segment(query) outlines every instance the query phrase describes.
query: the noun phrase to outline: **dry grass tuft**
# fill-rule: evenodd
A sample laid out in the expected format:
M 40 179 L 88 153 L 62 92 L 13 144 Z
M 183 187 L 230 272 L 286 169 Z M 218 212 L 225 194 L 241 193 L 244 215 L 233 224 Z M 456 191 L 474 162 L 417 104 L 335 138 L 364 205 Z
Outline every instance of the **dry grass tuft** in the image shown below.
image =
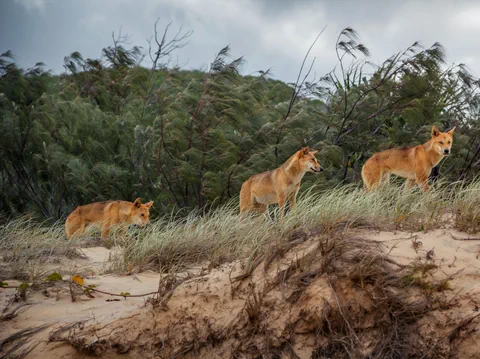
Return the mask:
M 453 191 L 453 204 L 452 202 L 454 217 L 454 223 L 456 228 L 467 233 L 476 233 L 480 232 L 480 206 L 478 205 L 480 202 L 480 179 L 478 179 L 472 183 L 466 184 L 461 182 L 456 185 Z
M 193 309 L 171 313 L 165 301 L 153 303 L 157 310 L 152 328 L 160 327 L 154 332 L 147 331 L 131 334 L 136 339 L 119 343 L 118 339 L 129 335 L 128 329 L 123 330 L 120 323 L 112 337 L 106 336 L 100 341 L 89 341 L 89 333 L 68 338 L 68 342 L 84 353 L 106 354 L 126 350 L 132 355 L 141 354 L 143 349 L 136 342 L 157 345 L 158 338 L 168 338 L 161 343 L 162 356 L 194 358 L 215 353 L 235 357 L 301 357 L 294 345 L 307 337 L 310 344 L 309 356 L 313 358 L 360 358 L 393 359 L 408 357 L 427 358 L 449 357 L 454 353 L 455 345 L 440 345 L 440 338 L 427 337 L 420 324 L 430 311 L 450 309 L 455 303 L 451 296 L 446 295 L 452 275 L 432 282 L 427 274 L 438 269 L 429 259 L 417 260 L 407 265 L 398 264 L 385 252 L 381 243 L 356 236 L 351 227 L 384 225 L 405 228 L 426 230 L 444 225 L 459 203 L 465 204 L 467 190 L 475 190 L 480 187 L 475 183 L 461 187 L 457 184 L 438 188 L 429 193 L 407 193 L 391 187 L 367 194 L 352 187 L 344 187 L 321 194 L 305 194 L 295 210 L 287 215 L 284 222 L 272 222 L 260 216 L 241 223 L 234 207 L 220 209 L 201 217 L 194 214 L 182 220 L 169 219 L 153 223 L 151 227 L 134 233 L 136 240 L 126 244 L 122 258 L 118 258 L 123 264 L 154 265 L 172 274 L 193 263 L 218 263 L 232 259 L 241 260 L 242 273 L 232 280 L 231 298 L 220 298 L 215 307 L 222 319 L 222 325 L 215 324 L 215 312 L 203 317 Z M 166 276 L 159 289 L 167 301 L 179 283 L 174 277 Z M 229 299 L 244 307 L 226 323 L 224 309 L 232 304 Z M 468 332 L 470 322 L 451 333 Z M 215 301 L 216 294 L 205 299 Z M 92 339 L 97 334 L 93 328 Z
M 122 251 L 116 251 L 110 268 L 111 272 L 129 272 L 135 267 L 164 268 L 167 272 L 172 268 L 181 269 L 195 263 L 208 263 L 210 267 L 241 258 L 249 258 L 249 266 L 255 263 L 266 246 L 273 246 L 278 250 L 289 250 L 282 243 L 295 243 L 312 235 L 311 231 L 314 227 L 317 234 L 340 230 L 346 232 L 353 227 L 390 228 L 424 231 L 445 226 L 452 222 L 456 228 L 473 233 L 480 229 L 480 216 L 478 204 L 480 199 L 480 180 L 467 183 L 461 182 L 448 185 L 437 184 L 428 194 L 418 191 L 406 192 L 402 187 L 388 186 L 376 191 L 367 193 L 353 186 L 344 186 L 321 192 L 314 192 L 314 187 L 302 195 L 294 211 L 289 212 L 282 223 L 263 216 L 252 216 L 240 223 L 236 202 L 222 207 L 203 215 L 195 211 L 183 218 L 164 218 L 154 221 L 147 228 L 133 229 L 121 238 L 111 238 L 101 245 L 120 246 Z M 0 226 L 0 254 L 2 258 L 0 277 L 31 280 L 45 274 L 38 272 L 41 264 L 54 263 L 61 257 L 78 255 L 74 248 L 79 246 L 98 245 L 98 241 L 81 239 L 65 241 L 63 223 L 47 226 L 24 219 L 16 219 Z M 274 216 L 279 211 L 273 210 Z
M 345 232 L 353 227 L 392 228 L 425 231 L 447 225 L 455 212 L 456 224 L 473 232 L 476 227 L 476 196 L 480 196 L 480 182 L 473 182 L 469 184 L 458 183 L 447 186 L 440 184 L 427 193 L 417 191 L 407 192 L 401 187 L 388 186 L 376 191 L 367 193 L 353 186 L 344 186 L 318 193 L 312 189 L 302 196 L 294 211 L 290 212 L 282 223 L 276 220 L 272 221 L 265 216 L 252 216 L 243 222 L 239 222 L 238 211 L 235 203 L 222 207 L 202 216 L 195 212 L 182 219 L 168 218 L 155 221 L 149 228 L 137 231 L 135 236 L 136 240 L 126 241 L 124 254 L 118 267 L 125 267 L 135 265 L 152 265 L 165 267 L 210 262 L 213 266 L 235 259 L 247 257 L 254 261 L 261 247 L 273 242 L 291 241 L 294 236 L 305 237 L 312 228 L 325 233 L 342 227 Z M 474 197 L 469 197 L 468 193 L 475 193 Z
M 76 241 L 66 241 L 62 225 L 56 224 L 52 226 L 46 226 L 41 223 L 34 222 L 33 220 L 20 218 L 15 220 L 10 221 L 5 224 L 0 226 L 0 278 L 26 280 L 32 282 L 48 273 L 41 267 L 47 264 L 53 264 L 58 263 L 59 258 L 65 257 L 70 258 L 79 256 L 78 252 L 75 251 Z
M 447 289 L 446 284 L 451 277 L 437 283 L 431 283 L 413 276 L 418 273 L 425 273 L 434 269 L 427 263 L 413 263 L 409 265 L 402 265 L 395 262 L 382 250 L 381 244 L 360 238 L 356 238 L 337 229 L 329 232 L 322 231 L 316 238 L 309 238 L 317 243 L 312 249 L 294 260 L 284 269 L 278 272 L 267 284 L 263 292 L 255 292 L 247 298 L 245 311 L 249 320 L 245 322 L 245 331 L 252 330 L 251 326 L 264 329 L 263 335 L 268 332 L 269 312 L 270 308 L 265 304 L 264 296 L 271 291 L 281 291 L 287 303 L 284 308 L 285 312 L 292 311 L 294 306 L 309 298 L 304 296 L 308 288 L 318 279 L 326 281 L 331 289 L 333 300 L 325 301 L 321 315 L 305 309 L 299 318 L 288 324 L 290 334 L 280 338 L 276 337 L 275 342 L 295 342 L 294 337 L 298 327 L 309 328 L 308 331 L 302 330 L 302 334 L 314 335 L 316 345 L 311 354 L 311 358 L 366 358 L 389 359 L 409 357 L 412 353 L 409 344 L 412 335 L 421 335 L 417 332 L 419 321 L 430 311 L 440 307 L 444 308 L 449 305 L 437 294 Z M 255 261 L 257 268 L 247 267 L 245 272 L 238 279 L 245 280 L 262 268 L 264 273 L 274 261 L 272 257 L 279 258 L 295 247 L 286 243 L 273 254 L 270 248 L 264 252 L 262 258 Z M 234 351 L 244 354 L 248 352 L 248 343 L 255 342 L 250 331 L 248 335 Z M 265 356 L 273 354 L 265 346 L 257 349 Z M 230 333 L 223 333 L 227 338 Z M 405 280 L 411 277 L 415 279 Z

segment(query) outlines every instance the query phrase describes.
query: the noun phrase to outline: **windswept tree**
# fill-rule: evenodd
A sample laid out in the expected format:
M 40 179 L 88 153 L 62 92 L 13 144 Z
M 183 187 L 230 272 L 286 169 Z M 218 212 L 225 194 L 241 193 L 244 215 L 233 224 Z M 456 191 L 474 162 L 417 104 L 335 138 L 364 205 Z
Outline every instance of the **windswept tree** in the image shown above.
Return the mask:
M 128 37 L 120 33 L 112 36 L 113 44 L 103 49 L 99 57 L 92 60 L 75 51 L 64 59 L 65 74 L 52 76 L 41 63 L 28 70 L 18 68 L 10 51 L 0 55 L 0 210 L 2 214 L 34 213 L 40 218 L 61 219 L 77 205 L 109 199 L 132 200 L 137 197 L 155 201 L 154 216 L 181 210 L 185 213 L 194 208 L 208 209 L 237 197 L 242 182 L 250 176 L 276 167 L 302 146 L 309 145 L 319 150 L 318 157 L 326 171 L 320 176 L 306 175 L 303 187 L 329 188 L 345 182 L 360 183 L 360 167 L 373 152 L 395 146 L 414 145 L 425 141 L 433 124 L 444 130 L 457 125 L 452 155 L 441 163 L 440 177 L 452 180 L 472 178 L 480 169 L 479 81 L 471 75 L 465 65 L 445 65 L 445 51 L 439 43 L 425 49 L 417 43 L 376 65 L 368 61 L 369 51 L 352 28 L 346 28 L 340 33 L 334 47 L 338 63 L 332 71 L 320 78 L 311 75 L 315 64 L 307 49 L 295 83 L 287 84 L 273 79 L 269 70 L 259 71 L 252 75 L 242 76 L 243 57 L 231 57 L 229 46 L 219 51 L 206 71 L 185 70 L 175 60 L 175 51 L 187 45 L 193 33 L 180 28 L 174 31 L 171 23 L 159 32 L 157 20 L 147 47 L 130 46 Z

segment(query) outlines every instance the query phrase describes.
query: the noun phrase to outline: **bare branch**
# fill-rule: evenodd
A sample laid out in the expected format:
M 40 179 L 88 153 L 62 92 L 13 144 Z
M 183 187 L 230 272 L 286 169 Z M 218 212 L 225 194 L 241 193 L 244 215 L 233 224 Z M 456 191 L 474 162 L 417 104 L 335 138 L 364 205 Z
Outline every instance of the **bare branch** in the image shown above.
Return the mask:
M 280 124 L 279 134 L 278 134 L 274 151 L 277 164 L 279 161 L 278 146 L 280 142 L 281 137 L 283 128 L 282 125 L 289 117 L 294 105 L 297 98 L 301 91 L 306 80 L 310 74 L 312 69 L 315 62 L 315 58 L 313 59 L 308 71 L 301 82 L 300 81 L 306 61 L 312 49 L 321 35 L 322 35 L 325 30 L 327 26 L 325 25 L 324 27 L 312 43 L 305 55 L 298 73 L 297 77 L 287 111 Z

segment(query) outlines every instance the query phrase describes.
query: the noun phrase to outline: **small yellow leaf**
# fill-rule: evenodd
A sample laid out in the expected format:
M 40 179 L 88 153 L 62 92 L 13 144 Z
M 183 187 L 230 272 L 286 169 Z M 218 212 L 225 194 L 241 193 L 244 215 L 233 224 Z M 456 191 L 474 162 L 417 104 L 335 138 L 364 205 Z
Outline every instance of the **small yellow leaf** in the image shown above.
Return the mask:
M 72 281 L 82 286 L 84 285 L 84 281 L 83 278 L 77 275 L 71 277 Z

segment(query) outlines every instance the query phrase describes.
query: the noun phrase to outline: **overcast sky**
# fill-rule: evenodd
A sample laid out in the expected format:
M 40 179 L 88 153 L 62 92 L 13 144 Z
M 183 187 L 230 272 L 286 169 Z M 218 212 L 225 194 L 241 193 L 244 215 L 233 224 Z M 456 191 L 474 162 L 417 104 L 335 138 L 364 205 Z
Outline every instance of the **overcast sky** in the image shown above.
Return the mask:
M 334 0 L 328 1 L 308 0 L 52 0 L 0 0 L 0 52 L 12 50 L 20 66 L 29 67 L 40 60 L 57 73 L 63 72 L 63 57 L 77 50 L 85 57 L 98 58 L 102 48 L 111 44 L 111 34 L 122 26 L 124 32 L 130 35 L 132 45 L 147 46 L 146 39 L 153 35 L 153 25 L 156 19 L 160 18 L 159 28 L 163 28 L 168 22 L 173 21 L 172 30 L 182 25 L 193 32 L 188 45 L 177 52 L 179 62 L 188 68 L 205 69 L 218 51 L 226 45 L 230 45 L 233 57 L 244 56 L 247 62 L 242 73 L 247 74 L 259 70 L 272 69 L 274 77 L 286 81 L 294 81 L 304 55 L 313 40 L 323 27 L 328 26 L 310 54 L 316 57 L 315 72 L 319 75 L 325 74 L 335 66 L 335 39 L 344 27 L 350 26 L 359 33 L 360 39 L 371 51 L 371 61 L 379 63 L 418 40 L 425 46 L 430 46 L 437 41 L 446 47 L 449 62 L 466 63 L 477 77 L 480 73 L 480 1 L 397 1 L 382 0 L 360 1 Z

